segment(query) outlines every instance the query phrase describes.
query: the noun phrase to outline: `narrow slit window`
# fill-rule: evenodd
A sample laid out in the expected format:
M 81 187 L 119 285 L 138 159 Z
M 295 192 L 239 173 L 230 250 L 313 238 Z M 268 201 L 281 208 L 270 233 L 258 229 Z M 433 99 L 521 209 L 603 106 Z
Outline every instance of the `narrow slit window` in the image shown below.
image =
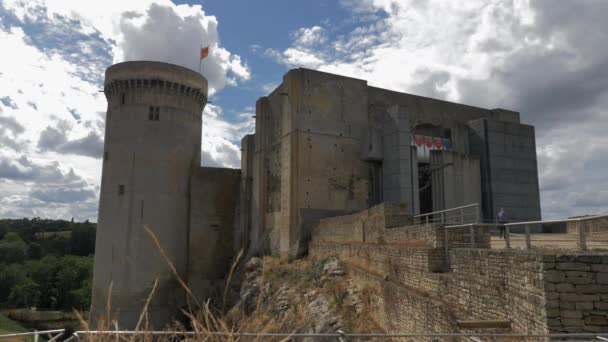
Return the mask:
M 159 107 L 156 107 L 155 110 L 155 120 L 158 121 L 159 121 L 159 114 L 160 110 Z
M 148 117 L 149 121 L 153 121 L 154 119 L 154 107 L 149 107 L 149 115 Z
M 108 151 L 104 151 L 104 161 L 107 161 L 109 159 L 109 155 Z
M 123 195 L 125 191 L 125 185 L 121 184 L 118 187 L 118 193 L 119 195 Z
M 121 96 L 121 104 L 125 104 L 126 100 L 126 96 L 125 93 L 122 93 Z

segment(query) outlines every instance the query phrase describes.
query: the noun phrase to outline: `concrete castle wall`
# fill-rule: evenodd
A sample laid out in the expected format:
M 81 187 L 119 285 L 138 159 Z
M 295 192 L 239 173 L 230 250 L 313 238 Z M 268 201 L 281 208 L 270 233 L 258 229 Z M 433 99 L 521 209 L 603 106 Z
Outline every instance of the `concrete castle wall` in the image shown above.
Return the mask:
M 482 201 L 485 218 L 494 219 L 502 206 L 509 214 L 511 222 L 540 220 L 541 215 L 534 126 L 482 119 L 470 122 L 471 132 L 470 143 L 472 152 L 480 156 L 482 168 L 489 171 L 481 174 Z
M 365 81 L 306 69 L 294 69 L 285 74 L 283 81 L 271 94 L 258 100 L 256 107 L 256 130 L 254 136 L 243 141 L 248 178 L 252 183 L 244 188 L 248 209 L 249 245 L 278 254 L 295 256 L 305 253 L 312 224 L 321 218 L 355 212 L 383 202 L 404 202 L 409 214 L 417 214 L 420 210 L 417 152 L 412 143 L 412 134 L 421 126 L 430 126 L 451 139 L 454 150 L 437 152 L 433 161 L 432 209 L 439 209 L 480 202 L 484 203 L 486 220 L 495 217 L 495 207 L 504 206 L 513 212 L 513 219 L 538 219 L 540 215 L 534 139 L 532 127 L 519 124 L 519 113 L 500 109 L 490 110 L 371 87 Z M 525 187 L 512 186 L 522 180 Z
M 94 324 L 105 315 L 108 294 L 111 289 L 112 318 L 118 319 L 121 328 L 134 328 L 144 304 L 157 278 L 159 283 L 149 309 L 150 322 L 159 328 L 177 313 L 185 298 L 182 290 L 143 225 L 149 224 L 181 277 L 187 277 L 188 253 L 188 229 L 190 178 L 191 171 L 200 166 L 201 117 L 207 98 L 207 80 L 199 74 L 188 69 L 159 62 L 127 62 L 114 65 L 106 70 L 104 91 L 108 101 L 104 153 L 95 257 L 91 319 Z
M 239 188 L 241 175 L 239 170 L 233 169 L 202 167 L 193 173 L 191 183 L 190 206 L 195 209 L 190 211 L 190 226 L 188 240 L 188 286 L 201 304 L 205 302 L 212 293 L 217 281 L 224 278 L 236 255 L 233 232 L 238 221 Z

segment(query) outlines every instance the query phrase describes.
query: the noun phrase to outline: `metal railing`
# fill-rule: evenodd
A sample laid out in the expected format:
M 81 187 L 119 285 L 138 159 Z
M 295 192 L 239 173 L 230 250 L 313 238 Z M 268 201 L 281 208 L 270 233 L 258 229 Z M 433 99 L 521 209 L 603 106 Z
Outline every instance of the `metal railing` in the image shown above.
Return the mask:
M 443 210 L 431 212 L 414 216 L 414 223 L 419 224 L 439 223 L 442 224 L 460 224 L 479 223 L 481 220 L 480 205 L 477 203 L 467 205 Z
M 492 239 L 492 248 L 511 248 L 530 249 L 534 248 L 557 249 L 577 249 L 582 251 L 586 251 L 590 249 L 608 249 L 608 221 L 605 228 L 598 231 L 589 231 L 587 228 L 587 222 L 593 220 L 604 219 L 608 219 L 608 215 L 598 215 L 578 218 L 556 220 L 534 221 L 518 222 L 502 224 L 490 223 L 482 226 L 493 228 L 494 234 L 503 239 Z M 565 228 L 563 232 L 543 232 L 543 226 L 551 224 L 565 224 L 569 223 L 576 223 L 576 230 L 569 232 Z M 445 226 L 445 228 L 452 228 L 473 227 L 473 224 L 462 224 Z M 512 232 L 517 227 L 524 227 L 518 232 Z
M 40 336 L 49 338 L 47 342 L 53 342 L 58 340 L 65 333 L 65 329 L 53 329 L 55 330 L 34 331 L 30 332 L 6 334 L 0 335 L 0 339 L 6 339 L 10 338 L 12 339 L 22 337 L 27 337 L 32 336 L 34 337 L 34 341 L 38 341 Z
M 274 337 L 287 338 L 298 340 L 302 338 L 335 338 L 336 341 L 344 342 L 355 339 L 368 338 L 390 339 L 397 338 L 430 338 L 436 341 L 453 341 L 457 338 L 461 338 L 476 341 L 490 340 L 497 341 L 529 340 L 530 339 L 548 341 L 548 340 L 561 339 L 583 341 L 606 341 L 608 338 L 608 333 L 566 333 L 544 334 L 490 333 L 371 333 L 362 334 L 354 333 L 347 333 L 340 331 L 329 333 L 261 333 L 235 332 L 211 332 L 177 331 L 76 331 L 65 341 L 80 341 L 86 339 L 86 336 L 97 335 L 107 335 L 116 336 L 116 340 L 119 340 L 125 336 L 153 336 L 158 338 L 163 337 L 197 337 L 205 339 L 211 336 L 216 336 L 234 339 L 245 337 L 259 337 L 270 338 Z

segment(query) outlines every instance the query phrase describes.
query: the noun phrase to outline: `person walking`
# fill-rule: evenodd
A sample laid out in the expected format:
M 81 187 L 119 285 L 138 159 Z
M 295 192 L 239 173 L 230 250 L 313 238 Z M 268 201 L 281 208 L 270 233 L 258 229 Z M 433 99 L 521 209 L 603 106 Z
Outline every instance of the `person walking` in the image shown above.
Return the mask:
M 497 215 L 497 220 L 499 224 L 500 234 L 500 235 L 504 240 L 505 236 L 505 224 L 508 223 L 508 216 L 505 210 L 501 207 Z

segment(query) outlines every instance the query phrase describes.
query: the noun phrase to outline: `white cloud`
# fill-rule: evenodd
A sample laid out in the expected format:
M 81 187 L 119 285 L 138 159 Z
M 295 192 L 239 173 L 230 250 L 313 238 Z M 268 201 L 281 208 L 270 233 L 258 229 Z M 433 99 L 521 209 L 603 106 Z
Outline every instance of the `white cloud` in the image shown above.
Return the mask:
M 198 72 L 199 64 L 199 51 L 201 46 L 210 46 L 210 55 L 202 61 L 201 73 L 208 79 L 211 94 L 222 88 L 227 84 L 235 85 L 240 81 L 250 80 L 249 68 L 242 61 L 240 57 L 219 46 L 218 40 L 217 21 L 215 17 L 206 15 L 199 5 L 192 6 L 182 5 L 159 5 L 153 3 L 145 13 L 133 12 L 126 12 L 122 14 L 119 21 L 120 33 L 116 36 L 118 44 L 114 57 L 114 62 L 145 59 L 168 62 L 187 67 Z
M 210 56 L 203 61 L 202 72 L 209 81 L 211 94 L 228 85 L 237 85 L 250 79 L 250 69 L 243 60 L 220 45 L 216 18 L 205 13 L 200 5 L 176 5 L 168 0 L 140 0 L 95 2 L 70 0 L 0 0 L 0 39 L 4 53 L 0 67 L 0 145 L 9 147 L 0 150 L 0 217 L 40 216 L 45 217 L 78 218 L 96 220 L 97 199 L 101 174 L 101 152 L 105 123 L 106 100 L 101 92 L 104 68 L 115 62 L 139 59 L 165 61 L 197 70 L 200 45 L 210 45 Z M 209 126 L 204 128 L 209 141 L 205 147 L 214 162 L 223 165 L 238 166 L 240 153 L 234 142 L 240 126 L 228 124 L 221 115 L 208 120 Z M 68 181 L 72 174 L 78 181 Z
M 295 44 L 302 46 L 312 46 L 326 42 L 327 38 L 326 36 L 325 29 L 319 26 L 314 26 L 309 28 L 303 27 L 292 33 L 292 37 Z
M 238 113 L 236 122 L 230 123 L 225 120 L 222 109 L 212 104 L 208 104 L 204 111 L 203 122 L 202 164 L 206 166 L 222 166 L 236 168 L 240 168 L 240 139 L 247 134 L 253 133 L 255 122 L 253 118 L 253 111 Z
M 608 96 L 608 49 L 604 43 L 608 37 L 608 24 L 603 15 L 608 9 L 606 1 L 571 1 L 557 5 L 552 1 L 493 1 L 477 0 L 454 2 L 435 0 L 424 1 L 406 0 L 368 0 L 362 1 L 340 0 L 352 13 L 351 21 L 358 25 L 348 32 L 339 32 L 310 49 L 302 35 L 293 34 L 291 46 L 281 50 L 266 49 L 266 55 L 289 67 L 302 66 L 368 80 L 371 85 L 490 108 L 509 108 L 521 112 L 522 121 L 536 125 L 543 217 L 567 216 L 608 210 L 606 200 L 608 178 L 598 176 L 598 170 L 608 167 L 608 154 L 603 146 L 607 143 L 602 137 L 608 126 L 607 118 Z M 316 26 L 299 29 L 299 33 L 315 31 Z M 340 25 L 334 24 L 318 31 L 329 33 L 331 28 Z M 367 20 L 369 16 L 382 19 Z

